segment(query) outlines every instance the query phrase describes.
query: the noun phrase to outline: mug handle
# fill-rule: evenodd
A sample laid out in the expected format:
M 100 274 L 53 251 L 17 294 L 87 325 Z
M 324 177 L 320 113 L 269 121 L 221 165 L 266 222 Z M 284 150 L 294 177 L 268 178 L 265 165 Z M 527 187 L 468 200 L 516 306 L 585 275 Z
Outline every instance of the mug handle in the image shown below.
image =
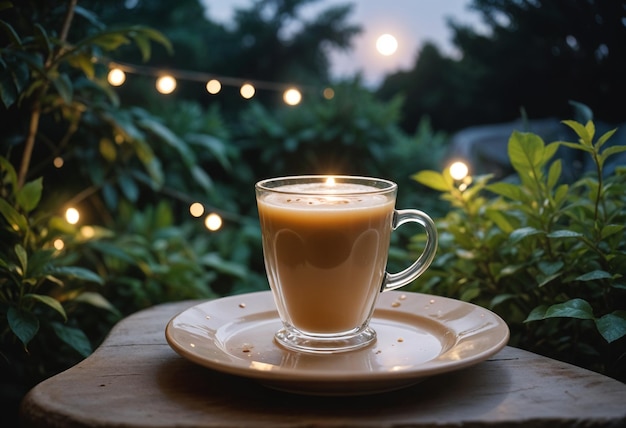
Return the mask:
M 392 229 L 394 230 L 406 223 L 413 222 L 418 223 L 425 228 L 427 238 L 425 247 L 422 253 L 412 265 L 405 269 L 397 273 L 393 273 L 385 272 L 381 287 L 381 292 L 394 290 L 408 284 L 423 274 L 433 261 L 436 252 L 438 239 L 437 230 L 433 220 L 425 213 L 421 211 L 413 209 L 407 209 L 403 210 L 395 210 L 392 222 Z

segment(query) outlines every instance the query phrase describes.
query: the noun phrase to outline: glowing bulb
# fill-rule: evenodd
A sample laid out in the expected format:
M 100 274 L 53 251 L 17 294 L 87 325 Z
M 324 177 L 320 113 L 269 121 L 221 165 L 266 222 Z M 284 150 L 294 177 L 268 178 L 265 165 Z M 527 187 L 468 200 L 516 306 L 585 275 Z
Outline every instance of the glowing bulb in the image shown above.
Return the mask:
M 255 89 L 253 85 L 246 83 L 247 84 L 242 85 L 240 89 L 240 93 L 243 98 L 248 99 L 252 98 L 253 97 L 255 93 Z
M 156 87 L 159 92 L 163 94 L 171 94 L 176 88 L 176 80 L 171 75 L 165 75 L 158 78 L 156 83 Z
M 468 166 L 464 163 L 460 161 L 458 161 L 451 164 L 450 169 L 450 173 L 451 177 L 455 180 L 463 180 L 468 175 L 469 171 Z
M 216 94 L 220 92 L 221 88 L 221 84 L 218 80 L 214 79 L 207 81 L 206 88 L 207 92 L 211 94 Z
M 206 217 L 205 221 L 205 225 L 208 230 L 212 231 L 216 231 L 220 229 L 222 225 L 222 219 L 219 215 L 215 213 L 211 213 Z
M 323 97 L 328 100 L 333 99 L 335 94 L 333 89 L 331 88 L 325 88 L 323 92 Z
M 289 88 L 291 89 L 286 90 L 283 95 L 283 99 L 286 104 L 293 106 L 297 105 L 301 102 L 302 96 L 299 90 L 294 88 Z
M 125 82 L 126 76 L 123 70 L 122 70 L 118 68 L 114 68 L 109 71 L 109 72 L 107 76 L 107 79 L 110 85 L 115 86 L 120 86 Z
M 63 158 L 59 156 L 60 157 L 55 157 L 53 161 L 53 165 L 57 168 L 59 168 L 63 167 L 64 163 L 64 162 Z
M 196 218 L 202 216 L 204 213 L 204 207 L 201 203 L 197 202 L 195 202 L 190 205 L 189 210 L 191 215 Z
M 67 222 L 70 224 L 75 224 L 79 221 L 80 215 L 77 209 L 73 208 L 68 208 L 65 213 L 65 217 Z
M 64 247 L 64 241 L 60 239 L 56 239 L 53 241 L 53 245 L 55 249 L 59 251 L 63 249 Z
M 389 56 L 395 53 L 398 47 L 398 43 L 396 38 L 389 34 L 383 34 L 377 39 L 376 43 L 376 47 L 379 53 L 385 56 Z

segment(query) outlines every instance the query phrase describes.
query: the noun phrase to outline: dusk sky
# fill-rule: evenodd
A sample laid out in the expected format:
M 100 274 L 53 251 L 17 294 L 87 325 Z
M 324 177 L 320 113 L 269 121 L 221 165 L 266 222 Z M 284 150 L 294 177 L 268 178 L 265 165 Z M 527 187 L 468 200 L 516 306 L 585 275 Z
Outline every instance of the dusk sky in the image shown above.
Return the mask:
M 354 40 L 354 51 L 347 53 L 334 52 L 331 56 L 333 74 L 338 77 L 353 75 L 358 72 L 362 73 L 365 83 L 375 85 L 379 83 L 384 75 L 395 71 L 409 69 L 413 66 L 419 47 L 427 40 L 433 42 L 446 54 L 455 55 L 450 41 L 451 35 L 446 23 L 447 18 L 452 18 L 458 22 L 478 27 L 479 19 L 476 13 L 468 9 L 469 0 L 320 0 L 302 10 L 305 16 L 313 16 L 320 10 L 334 4 L 353 3 L 355 6 L 349 22 L 361 25 L 364 31 Z M 202 0 L 208 7 L 208 14 L 211 19 L 227 24 L 231 21 L 234 7 L 247 7 L 253 0 Z M 388 33 L 394 36 L 398 42 L 397 52 L 385 57 L 376 51 L 376 40 L 380 35 Z

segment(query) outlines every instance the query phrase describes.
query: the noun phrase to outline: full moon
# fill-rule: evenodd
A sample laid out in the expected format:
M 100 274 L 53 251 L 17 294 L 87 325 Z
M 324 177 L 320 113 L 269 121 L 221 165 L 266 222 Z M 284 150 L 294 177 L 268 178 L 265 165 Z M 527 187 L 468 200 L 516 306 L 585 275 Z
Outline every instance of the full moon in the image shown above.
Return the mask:
M 387 56 L 391 55 L 397 51 L 398 45 L 397 39 L 393 36 L 389 34 L 383 34 L 377 39 L 376 43 L 376 47 L 379 53 L 383 55 Z

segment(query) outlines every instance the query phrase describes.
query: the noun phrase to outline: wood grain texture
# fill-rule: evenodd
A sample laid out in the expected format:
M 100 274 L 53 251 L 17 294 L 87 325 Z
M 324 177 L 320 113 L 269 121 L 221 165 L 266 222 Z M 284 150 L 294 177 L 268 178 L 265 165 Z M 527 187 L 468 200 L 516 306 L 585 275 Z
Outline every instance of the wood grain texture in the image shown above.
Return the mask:
M 274 391 L 249 380 L 218 373 L 192 363 L 179 356 L 167 345 L 164 335 L 165 326 L 172 317 L 198 302 L 189 301 L 160 305 L 137 313 L 120 322 L 101 346 L 89 357 L 74 367 L 47 380 L 33 388 L 23 400 L 20 411 L 23 427 L 310 427 L 512 427 L 626 427 L 626 384 L 587 370 L 508 346 L 490 359 L 471 368 L 430 378 L 412 387 L 389 393 L 356 397 L 310 397 Z

